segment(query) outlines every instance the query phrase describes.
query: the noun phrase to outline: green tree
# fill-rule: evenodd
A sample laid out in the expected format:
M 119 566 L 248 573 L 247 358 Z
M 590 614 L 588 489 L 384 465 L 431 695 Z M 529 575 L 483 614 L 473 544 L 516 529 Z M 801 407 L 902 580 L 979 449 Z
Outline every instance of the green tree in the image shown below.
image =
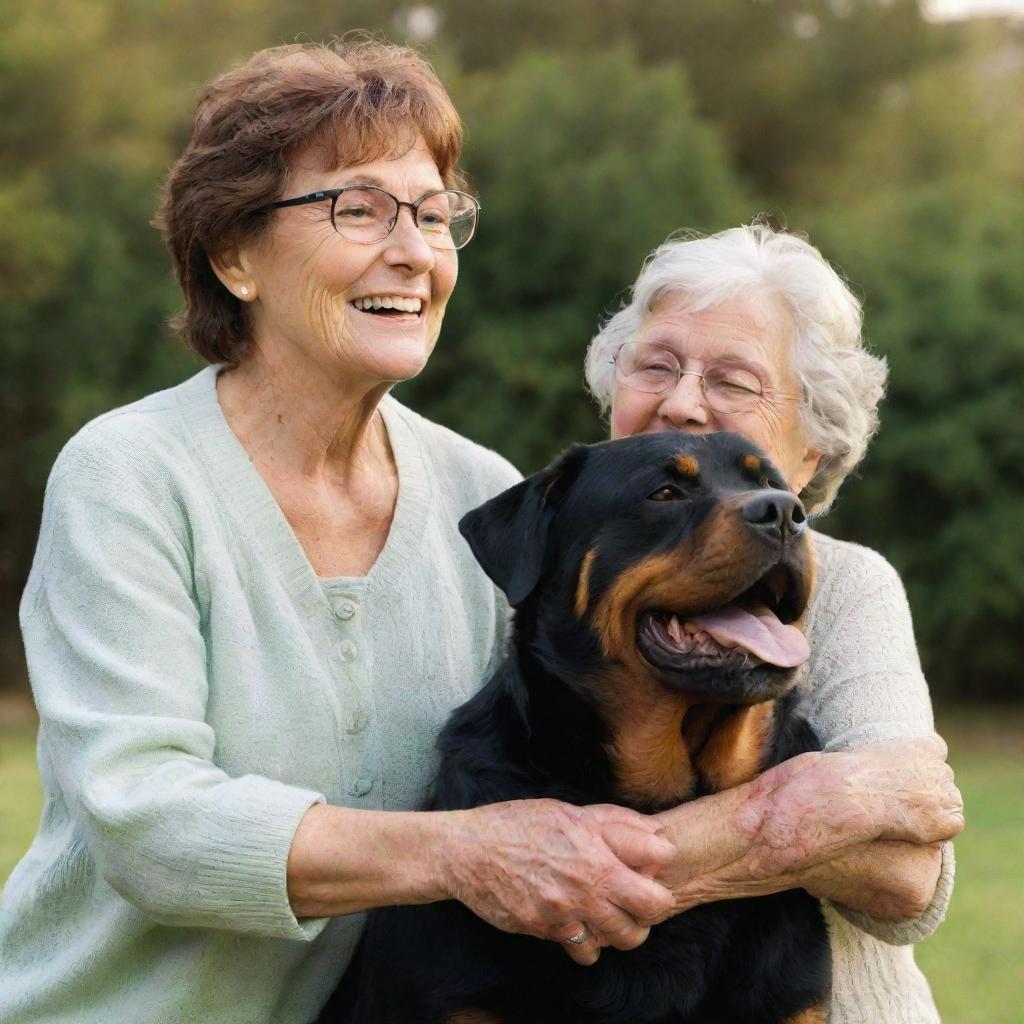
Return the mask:
M 1024 340 L 1019 329 L 1024 302 L 1024 201 L 1019 192 L 981 194 L 946 183 L 882 197 L 822 223 L 821 239 L 864 291 L 871 340 L 890 362 L 891 384 L 883 410 L 883 426 L 862 475 L 843 495 L 826 528 L 864 541 L 883 550 L 903 572 L 914 611 L 926 673 L 936 690 L 965 699 L 1018 696 L 1024 648 L 1020 625 L 1024 611 L 1024 419 L 1020 411 L 1024 388 Z
M 1024 77 L 1013 36 L 998 26 L 974 26 L 960 51 L 898 82 L 880 98 L 871 116 L 852 127 L 845 159 L 831 171 L 832 203 L 809 217 L 814 238 L 845 270 L 864 296 L 868 339 L 890 361 L 891 381 L 880 432 L 862 475 L 844 494 L 828 527 L 877 546 L 894 560 L 907 582 L 928 677 L 937 690 L 965 699 L 1019 696 L 1024 643 L 1018 626 L 1024 617 L 1024 532 L 1020 527 L 1024 496 L 1024 338 L 1020 329 L 1024 298 L 1024 127 L 1018 113 L 1024 103 Z

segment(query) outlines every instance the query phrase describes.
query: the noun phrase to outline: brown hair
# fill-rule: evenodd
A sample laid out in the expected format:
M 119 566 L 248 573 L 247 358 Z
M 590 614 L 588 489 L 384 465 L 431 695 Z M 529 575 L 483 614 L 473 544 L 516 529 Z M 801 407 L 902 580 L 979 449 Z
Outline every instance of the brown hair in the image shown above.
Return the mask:
M 250 342 L 247 308 L 222 285 L 210 267 L 210 259 L 231 245 L 256 238 L 268 229 L 271 215 L 264 205 L 281 198 L 292 159 L 315 146 L 322 150 L 324 170 L 372 161 L 410 146 L 422 135 L 447 188 L 463 184 L 457 165 L 462 143 L 462 125 L 451 101 L 428 61 L 414 50 L 366 39 L 283 46 L 257 52 L 246 64 L 215 79 L 205 88 L 197 106 L 191 137 L 169 174 L 154 224 L 159 227 L 172 255 L 175 273 L 184 296 L 184 308 L 171 322 L 187 345 L 207 362 L 235 365 L 242 360 Z

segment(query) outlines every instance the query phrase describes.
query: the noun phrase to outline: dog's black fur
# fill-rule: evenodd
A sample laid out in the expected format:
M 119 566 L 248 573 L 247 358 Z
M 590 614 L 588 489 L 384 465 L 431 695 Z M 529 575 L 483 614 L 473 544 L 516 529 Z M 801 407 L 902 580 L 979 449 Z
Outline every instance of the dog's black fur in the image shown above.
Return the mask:
M 441 762 L 432 808 L 460 809 L 517 798 L 549 797 L 579 805 L 615 802 L 651 812 L 726 786 L 819 744 L 807 723 L 795 713 L 794 671 L 727 654 L 722 658 L 681 657 L 666 649 L 650 611 L 678 611 L 680 619 L 720 607 L 751 591 L 775 607 L 781 621 L 800 621 L 810 592 L 810 559 L 802 511 L 777 472 L 757 449 L 734 435 L 691 436 L 670 432 L 572 448 L 554 464 L 465 516 L 459 525 L 484 568 L 517 608 L 511 652 L 493 680 L 453 715 L 439 739 Z M 769 896 L 704 904 L 657 925 L 641 948 L 626 953 L 607 948 L 593 967 L 576 966 L 557 943 L 496 931 L 456 901 L 374 911 L 353 965 L 319 1020 L 324 1024 L 441 1024 L 464 1010 L 478 1010 L 505 1024 L 765 1024 L 824 1019 L 831 969 L 826 929 L 817 901 L 800 889 Z M 732 779 L 728 753 L 701 763 L 700 737 L 681 748 L 692 763 L 675 776 L 683 790 L 665 791 L 623 763 L 619 719 L 608 711 L 610 691 L 620 685 L 634 686 L 637 700 L 675 701 L 704 719 L 703 742 L 743 714 L 765 714 L 764 739 L 746 776 Z

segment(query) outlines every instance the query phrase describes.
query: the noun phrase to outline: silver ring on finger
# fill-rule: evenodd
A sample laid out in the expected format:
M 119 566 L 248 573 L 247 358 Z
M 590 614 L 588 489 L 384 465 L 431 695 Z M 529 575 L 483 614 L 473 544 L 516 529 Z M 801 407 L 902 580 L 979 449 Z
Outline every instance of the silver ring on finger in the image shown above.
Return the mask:
M 566 941 L 576 945 L 581 944 L 586 940 L 588 933 L 586 927 L 584 926 L 581 931 L 575 935 L 568 937 Z

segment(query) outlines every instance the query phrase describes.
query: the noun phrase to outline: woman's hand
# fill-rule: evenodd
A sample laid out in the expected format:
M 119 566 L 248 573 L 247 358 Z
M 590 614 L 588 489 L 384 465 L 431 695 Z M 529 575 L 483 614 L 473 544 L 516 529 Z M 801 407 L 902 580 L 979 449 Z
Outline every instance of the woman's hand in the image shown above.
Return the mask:
M 920 845 L 938 843 L 955 837 L 964 827 L 962 798 L 954 783 L 953 771 L 946 762 L 947 745 L 936 735 L 926 739 L 878 743 L 843 752 L 805 754 L 769 769 L 753 783 L 750 796 L 734 820 L 743 833 L 756 840 L 756 850 L 750 866 L 754 874 L 768 877 L 813 866 L 837 856 L 853 846 L 878 839 L 903 841 Z
M 848 751 L 805 754 L 770 769 L 753 782 L 673 809 L 657 816 L 677 850 L 671 865 L 657 876 L 676 893 L 675 913 L 705 902 L 758 895 L 799 887 L 874 915 L 901 918 L 920 905 L 929 882 L 933 891 L 938 869 L 934 844 L 953 838 L 963 829 L 963 804 L 945 760 L 946 746 L 937 735 L 928 739 L 879 743 Z
M 486 921 L 506 931 L 524 933 L 561 942 L 571 957 L 582 965 L 594 963 L 603 944 L 631 950 L 645 941 L 651 924 L 669 915 L 673 904 L 673 893 L 647 876 L 666 866 L 676 851 L 671 843 L 657 835 L 660 821 L 611 804 L 579 807 L 552 800 L 520 800 L 491 805 L 449 814 L 448 840 L 440 844 L 438 869 L 447 880 L 447 895 L 462 902 Z M 584 930 L 585 941 L 573 945 L 566 940 Z

